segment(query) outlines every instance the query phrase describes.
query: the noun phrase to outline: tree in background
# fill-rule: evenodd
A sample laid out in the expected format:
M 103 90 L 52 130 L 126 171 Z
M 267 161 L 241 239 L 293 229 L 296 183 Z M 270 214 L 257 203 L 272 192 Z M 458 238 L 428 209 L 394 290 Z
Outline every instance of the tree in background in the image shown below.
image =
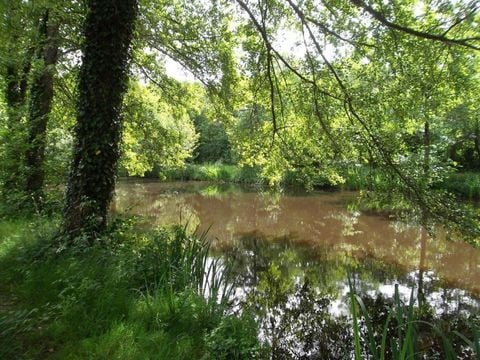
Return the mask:
M 33 66 L 33 70 L 30 93 L 30 100 L 28 118 L 28 145 L 25 156 L 26 174 L 26 184 L 25 188 L 26 192 L 32 199 L 37 208 L 41 207 L 44 178 L 44 165 L 45 151 L 47 140 L 47 126 L 53 99 L 53 86 L 55 67 L 58 57 L 58 32 L 59 24 L 53 19 L 50 11 L 47 7 L 43 12 L 40 22 L 37 41 L 36 58 Z
M 124 127 L 122 136 L 120 166 L 131 176 L 142 176 L 154 170 L 159 171 L 172 168 L 181 167 L 187 159 L 191 156 L 197 140 L 197 135 L 192 121 L 188 115 L 187 110 L 183 104 L 171 104 L 161 97 L 158 90 L 153 86 L 144 86 L 132 80 L 125 98 L 123 109 Z
M 193 157 L 193 161 L 198 163 L 215 162 L 230 163 L 232 160 L 232 156 L 228 137 L 225 126 L 222 122 L 210 118 L 205 112 L 194 114 L 192 114 L 196 130 L 199 135 L 198 146 L 197 146 Z
M 1 122 L 0 135 L 3 139 L 0 151 L 3 155 L 0 163 L 2 170 L 0 174 L 3 200 L 19 207 L 39 210 L 42 204 L 42 191 L 45 174 L 45 150 L 48 144 L 48 131 L 50 118 L 55 118 L 51 110 L 55 100 L 54 91 L 56 84 L 57 65 L 62 64 L 61 71 L 65 74 L 64 65 L 70 62 L 69 55 L 79 47 L 77 39 L 78 23 L 82 15 L 82 5 L 76 2 L 64 1 L 61 5 L 51 0 L 33 1 L 14 1 L 1 4 L 1 9 L 6 15 L 2 23 L 2 36 L 6 37 L 0 48 L 2 52 L 0 67 L 6 78 L 4 92 L 8 117 Z M 24 203 L 26 198 L 30 204 Z
M 0 135 L 2 139 L 2 157 L 1 166 L 2 194 L 7 195 L 20 192 L 23 186 L 23 157 L 25 150 L 25 119 L 29 76 L 31 71 L 33 54 L 35 48 L 33 39 L 34 35 L 35 21 L 29 16 L 28 5 L 21 1 L 13 0 L 0 3 L 0 8 L 3 14 L 0 31 L 1 71 L 3 82 L 6 112 L 2 131 Z

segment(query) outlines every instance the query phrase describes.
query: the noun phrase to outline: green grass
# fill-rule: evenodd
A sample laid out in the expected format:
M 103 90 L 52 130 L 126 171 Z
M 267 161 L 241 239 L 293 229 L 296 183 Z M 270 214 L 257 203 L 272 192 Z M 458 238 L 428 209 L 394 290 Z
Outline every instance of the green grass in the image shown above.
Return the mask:
M 160 178 L 167 180 L 200 181 L 222 182 L 235 183 L 261 183 L 263 182 L 259 175 L 259 172 L 255 169 L 247 167 L 241 167 L 237 165 L 231 165 L 216 163 L 208 163 L 204 164 L 188 164 L 182 169 L 173 169 L 160 174 Z
M 0 242 L 0 359 L 163 359 L 247 359 L 257 356 L 261 352 L 255 323 L 247 313 L 240 316 L 229 314 L 228 296 L 230 289 L 226 276 L 228 268 L 208 257 L 208 242 L 205 237 L 187 234 L 184 228 L 177 227 L 141 232 L 129 221 L 121 221 L 96 246 L 71 249 L 63 248 L 60 241 L 52 241 L 56 223 L 48 219 L 37 218 L 0 222 L 0 234 L 4 235 Z M 39 237 L 38 228 L 46 229 Z

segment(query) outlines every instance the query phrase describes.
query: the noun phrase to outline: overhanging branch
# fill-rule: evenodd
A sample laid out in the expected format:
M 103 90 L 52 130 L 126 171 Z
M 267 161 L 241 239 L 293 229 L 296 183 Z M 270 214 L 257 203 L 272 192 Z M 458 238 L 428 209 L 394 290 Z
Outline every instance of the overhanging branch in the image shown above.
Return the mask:
M 433 34 L 421 31 L 395 23 L 387 19 L 386 16 L 361 0 L 350 0 L 353 4 L 362 9 L 371 15 L 371 16 L 384 25 L 392 29 L 400 31 L 420 38 L 441 42 L 446 44 L 455 45 L 466 47 L 475 50 L 480 51 L 480 47 L 469 43 L 469 41 L 476 41 L 480 40 L 480 37 L 473 37 L 462 39 L 456 39 L 447 37 L 446 33 L 442 34 Z

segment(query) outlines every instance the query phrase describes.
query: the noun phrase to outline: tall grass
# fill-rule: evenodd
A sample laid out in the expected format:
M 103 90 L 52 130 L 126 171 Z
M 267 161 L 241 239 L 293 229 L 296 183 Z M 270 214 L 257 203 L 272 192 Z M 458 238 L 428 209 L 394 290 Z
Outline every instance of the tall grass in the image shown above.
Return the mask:
M 350 309 L 353 323 L 354 355 L 355 360 L 370 358 L 376 360 L 393 359 L 391 360 L 423 359 L 426 355 L 426 349 L 421 349 L 419 341 L 419 330 L 420 326 L 427 328 L 440 340 L 441 359 L 452 360 L 459 358 L 453 345 L 453 337 L 457 337 L 462 340 L 464 346 L 469 348 L 476 359 L 480 359 L 479 329 L 472 325 L 473 340 L 469 339 L 455 330 L 452 334 L 445 334 L 442 330 L 432 323 L 418 319 L 415 306 L 414 289 L 412 290 L 408 304 L 404 304 L 400 297 L 397 284 L 394 291 L 393 305 L 385 309 L 388 315 L 379 332 L 375 328 L 368 311 L 361 297 L 356 294 L 354 286 L 349 276 L 348 280 L 350 289 Z
M 145 247 L 141 249 L 137 260 L 136 273 L 142 275 L 145 285 L 141 288 L 147 293 L 152 293 L 158 291 L 174 293 L 188 289 L 212 302 L 226 305 L 232 297 L 233 287 L 229 279 L 229 267 L 220 259 L 210 257 L 210 242 L 207 238 L 207 233 L 187 235 L 187 227 L 176 226 L 173 230 L 173 237 L 170 231 L 163 229 L 156 232 Z
M 33 227 L 21 230 L 22 224 L 18 219 L 14 226 L 3 224 L 11 236 L 6 242 L 0 242 L 0 273 L 2 280 L 0 288 L 0 359 L 42 359 L 47 357 L 54 359 L 183 359 L 206 358 L 246 359 L 257 357 L 261 347 L 257 337 L 257 330 L 248 314 L 238 315 L 231 314 L 229 304 L 232 290 L 228 278 L 228 266 L 209 256 L 209 243 L 205 235 L 189 234 L 184 227 L 165 228 L 152 231 L 138 229 L 134 223 L 122 222 L 94 247 L 67 249 L 59 248 L 49 235 L 38 240 Z M 236 329 L 235 333 L 227 332 L 231 328 Z M 10 305 L 5 307 L 7 297 Z

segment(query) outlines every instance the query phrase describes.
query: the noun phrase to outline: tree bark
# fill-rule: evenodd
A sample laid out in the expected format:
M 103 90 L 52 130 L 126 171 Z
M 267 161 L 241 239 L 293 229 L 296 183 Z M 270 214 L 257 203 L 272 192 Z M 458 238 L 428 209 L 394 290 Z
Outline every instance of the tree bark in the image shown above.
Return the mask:
M 67 188 L 63 227 L 66 235 L 72 239 L 83 233 L 92 241 L 98 233 L 105 229 L 108 207 L 113 195 L 117 163 L 120 155 L 119 145 L 121 130 L 120 108 L 126 87 L 128 63 L 134 23 L 137 9 L 137 0 L 87 0 L 88 12 L 84 30 L 85 38 L 83 58 L 80 74 L 74 149 Z
M 423 140 L 424 154 L 424 158 L 423 165 L 424 175 L 427 186 L 429 185 L 430 171 L 430 129 L 429 122 L 425 120 L 424 127 L 424 135 Z
M 24 109 L 28 84 L 28 77 L 31 69 L 32 51 L 28 50 L 25 55 L 23 62 L 21 66 L 13 58 L 18 54 L 8 54 L 13 59 L 9 59 L 5 69 L 5 77 L 6 81 L 5 94 L 5 100 L 7 107 L 7 119 L 8 139 L 5 139 L 5 156 L 2 162 L 4 177 L 3 192 L 10 194 L 13 192 L 17 192 L 22 188 L 21 181 L 23 172 L 21 167 L 23 155 L 24 143 L 24 125 L 22 121 L 25 109 Z
M 477 154 L 477 160 L 474 165 L 476 170 L 477 169 L 479 168 L 480 160 L 480 127 L 478 115 L 475 121 L 474 141 L 475 150 Z
M 58 56 L 58 45 L 57 41 L 58 29 L 58 23 L 52 23 L 49 17 L 49 10 L 45 10 L 40 23 L 39 30 L 39 44 L 37 49 L 36 58 L 37 63 L 33 74 L 30 95 L 30 100 L 28 124 L 28 145 L 25 156 L 26 174 L 26 192 L 31 196 L 33 201 L 37 208 L 41 206 L 42 200 L 42 191 L 44 180 L 44 163 L 47 133 L 47 127 L 49 115 L 53 98 L 53 84 L 55 69 L 54 69 Z

